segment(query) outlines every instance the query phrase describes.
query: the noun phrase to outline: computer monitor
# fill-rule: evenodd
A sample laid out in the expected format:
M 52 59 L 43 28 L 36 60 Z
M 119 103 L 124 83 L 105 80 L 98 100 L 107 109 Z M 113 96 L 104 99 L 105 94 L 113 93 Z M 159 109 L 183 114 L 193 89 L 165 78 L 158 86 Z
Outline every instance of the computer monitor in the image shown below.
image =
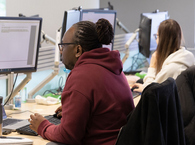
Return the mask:
M 145 56 L 145 57 L 149 57 L 150 53 L 150 43 L 151 27 L 151 21 L 153 21 L 149 18 L 141 14 L 141 17 L 139 27 L 139 44 L 138 42 L 139 48 L 139 52 Z
M 116 11 L 112 10 L 108 10 L 94 9 L 83 9 L 81 12 L 81 21 L 85 21 L 85 20 L 94 22 L 95 24 L 100 18 L 104 18 L 108 20 L 111 24 L 113 28 L 114 32 L 115 32 L 116 16 Z M 110 49 L 111 50 L 113 50 L 114 39 L 113 42 L 109 45 L 103 45 L 103 47 L 106 47 Z
M 39 47 L 40 37 L 42 22 L 42 18 L 32 17 L 0 17 L 0 39 L 1 41 L 0 46 L 1 50 L 0 57 L 0 74 L 8 74 L 12 72 L 16 73 L 20 73 L 35 72 L 37 69 L 37 64 Z
M 61 40 L 62 40 L 64 33 L 74 24 L 80 21 L 80 11 L 78 10 L 67 10 L 69 11 L 65 11 L 64 14 L 62 25 L 61 34 Z
M 140 19 L 139 30 L 139 50 L 144 56 L 148 58 L 150 56 L 150 52 L 156 50 L 157 44 L 155 39 L 153 35 L 154 34 L 156 34 L 158 30 L 158 28 L 161 22 L 169 18 L 168 13 L 168 11 L 164 11 L 166 12 L 160 12 L 146 13 L 142 13 Z

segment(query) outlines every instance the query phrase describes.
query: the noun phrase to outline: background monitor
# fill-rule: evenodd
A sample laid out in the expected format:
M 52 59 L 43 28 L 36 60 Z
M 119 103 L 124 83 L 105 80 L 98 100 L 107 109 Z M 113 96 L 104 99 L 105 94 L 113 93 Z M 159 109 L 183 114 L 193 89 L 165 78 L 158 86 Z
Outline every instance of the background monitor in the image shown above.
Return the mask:
M 139 29 L 140 27 L 139 35 L 142 35 L 140 36 L 139 37 L 139 49 L 142 54 L 148 58 L 150 56 L 150 52 L 156 50 L 157 44 L 155 39 L 153 35 L 154 34 L 156 34 L 158 30 L 158 28 L 161 22 L 169 18 L 168 13 L 168 11 L 162 12 L 160 12 L 156 11 L 158 12 L 146 13 L 142 13 L 141 16 L 140 20 L 140 24 Z M 151 21 L 149 25 L 149 23 L 147 19 L 147 18 L 152 20 Z M 145 37 L 147 36 L 148 38 Z M 150 34 L 149 32 L 150 30 Z
M 95 24 L 100 18 L 104 18 L 106 19 L 110 22 L 113 27 L 114 32 L 115 32 L 116 16 L 116 11 L 112 10 L 108 10 L 94 9 L 83 9 L 81 12 L 81 21 L 85 21 L 85 20 L 94 22 Z M 109 45 L 103 45 L 103 47 L 106 47 L 110 49 L 111 50 L 113 50 L 114 39 L 113 42 Z
M 40 37 L 42 22 L 42 18 L 28 17 L 0 17 L 0 39 L 1 41 L 0 46 L 1 50 L 0 57 L 0 74 L 7 74 L 13 72 L 18 73 L 35 72 L 37 69 L 37 64 L 39 47 Z
M 62 43 L 62 39 L 65 32 L 74 24 L 80 21 L 80 17 L 81 13 L 79 10 L 67 10 L 69 11 L 65 11 L 64 14 L 62 25 L 61 34 L 61 41 Z M 62 61 L 62 54 L 60 54 L 60 61 Z
M 139 27 L 139 44 L 138 42 L 139 48 L 139 52 L 145 56 L 145 57 L 149 57 L 150 55 L 150 43 L 151 27 L 151 21 L 152 21 L 151 19 L 147 17 L 142 14 L 141 13 L 141 17 Z
M 61 37 L 61 42 L 63 37 L 63 36 L 66 31 L 74 24 L 80 21 L 80 11 L 78 10 L 68 10 L 70 11 L 66 11 L 65 10 L 62 24 Z

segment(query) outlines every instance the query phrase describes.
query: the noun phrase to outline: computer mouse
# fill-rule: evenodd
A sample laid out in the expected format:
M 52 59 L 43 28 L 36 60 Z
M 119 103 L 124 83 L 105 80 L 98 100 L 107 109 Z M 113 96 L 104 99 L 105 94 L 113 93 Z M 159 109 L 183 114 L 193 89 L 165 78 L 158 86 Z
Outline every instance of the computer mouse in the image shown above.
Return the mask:
M 56 112 L 58 113 L 53 114 L 53 117 L 55 117 L 59 119 L 63 118 L 61 117 L 63 116 L 59 116 L 57 115 L 61 112 Z
M 2 133 L 3 135 L 7 135 L 11 133 L 13 131 L 9 130 L 4 130 L 3 128 Z
M 138 89 L 138 87 L 132 87 L 131 90 L 133 93 L 134 89 Z

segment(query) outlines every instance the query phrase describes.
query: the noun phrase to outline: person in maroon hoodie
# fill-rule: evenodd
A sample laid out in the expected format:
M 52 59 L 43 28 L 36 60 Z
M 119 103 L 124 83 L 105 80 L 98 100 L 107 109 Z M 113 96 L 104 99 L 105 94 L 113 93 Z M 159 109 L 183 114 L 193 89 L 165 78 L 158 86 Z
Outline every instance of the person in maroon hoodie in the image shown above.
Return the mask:
M 112 26 L 107 19 L 100 19 L 95 23 L 88 21 L 81 21 L 73 25 L 65 34 L 62 40 L 63 43 L 59 43 L 59 48 L 62 55 L 62 61 L 67 69 L 71 70 L 67 78 L 65 86 L 61 96 L 62 107 L 58 108 L 57 111 L 61 111 L 62 116 L 60 125 L 54 125 L 47 120 L 41 115 L 36 113 L 30 116 L 30 128 L 35 131 L 44 138 L 53 141 L 73 145 L 114 145 L 116 141 L 120 128 L 127 123 L 126 117 L 134 108 L 133 97 L 129 86 L 125 76 L 122 70 L 122 63 L 120 59 L 120 55 L 118 51 L 111 51 L 107 48 L 102 48 L 102 43 L 107 45 L 112 42 L 114 35 Z

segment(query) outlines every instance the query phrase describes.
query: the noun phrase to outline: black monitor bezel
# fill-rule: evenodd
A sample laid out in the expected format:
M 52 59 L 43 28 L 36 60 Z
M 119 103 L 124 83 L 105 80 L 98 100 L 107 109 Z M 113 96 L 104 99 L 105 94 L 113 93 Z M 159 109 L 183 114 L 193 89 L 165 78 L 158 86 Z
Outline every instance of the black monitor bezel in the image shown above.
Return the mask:
M 0 20 L 38 20 L 39 22 L 39 30 L 37 45 L 37 49 L 35 61 L 35 66 L 33 67 L 29 67 L 25 68 L 27 67 L 16 68 L 2 69 L 0 67 L 0 74 L 10 74 L 12 72 L 17 73 L 21 73 L 36 72 L 37 70 L 38 58 L 40 43 L 41 34 L 42 24 L 42 18 L 40 17 L 0 17 Z
M 61 42 L 64 34 L 67 30 L 66 31 L 67 23 L 67 18 L 70 13 L 80 12 L 79 13 L 81 12 L 78 10 L 67 10 L 69 11 L 64 11 L 63 20 L 61 30 Z M 79 17 L 79 22 L 81 20 Z M 80 15 L 81 17 L 81 14 Z
M 139 52 L 145 56 L 147 58 L 151 57 L 150 56 L 150 41 L 151 31 L 151 27 L 152 19 L 151 19 L 147 17 L 142 14 L 140 16 L 139 31 L 139 40 L 138 42 Z M 147 24 L 148 23 L 146 27 L 144 24 L 144 29 L 142 23 L 143 19 L 147 19 L 145 21 L 147 20 Z M 147 37 L 144 37 L 147 39 L 142 38 L 144 33 L 144 36 L 146 33 Z M 144 44 L 146 46 L 143 46 L 143 42 Z

